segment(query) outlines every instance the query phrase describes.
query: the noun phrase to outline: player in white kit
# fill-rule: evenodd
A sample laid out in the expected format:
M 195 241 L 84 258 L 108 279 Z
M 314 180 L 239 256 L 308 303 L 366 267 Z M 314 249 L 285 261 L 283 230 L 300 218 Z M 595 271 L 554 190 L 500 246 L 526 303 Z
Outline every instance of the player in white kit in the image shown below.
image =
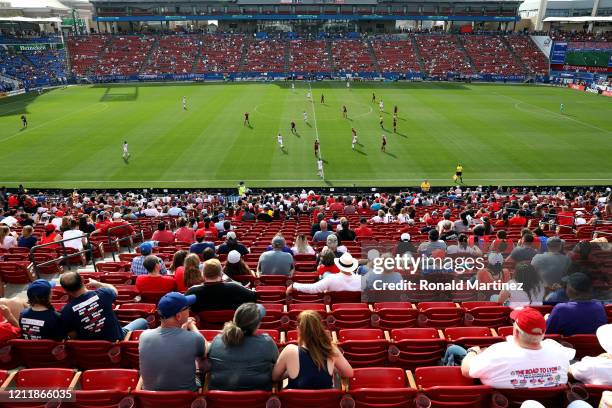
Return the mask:
M 380 112 L 383 112 L 384 110 L 384 104 L 382 100 L 379 103 Z
M 358 142 L 358 138 L 356 134 L 353 134 L 352 141 L 352 149 L 354 150 L 356 145 Z
M 303 116 L 304 122 L 308 122 L 308 115 L 306 111 L 303 111 Z
M 279 144 L 280 149 L 284 149 L 283 140 L 282 134 L 278 133 L 277 140 L 278 146 Z
M 321 158 L 320 157 L 317 161 L 317 169 L 319 177 L 324 178 L 324 175 L 323 162 Z
M 123 154 L 122 156 L 124 160 L 127 160 L 130 156 L 128 148 L 128 144 L 127 141 L 124 141 L 123 146 Z
M 310 90 L 307 94 L 307 99 L 309 99 L 310 101 L 311 97 L 311 93 Z
M 187 101 L 186 96 L 183 96 L 182 101 L 184 111 L 185 110 L 187 110 Z
M 295 83 L 292 82 L 291 87 L 291 88 L 294 92 L 295 88 Z

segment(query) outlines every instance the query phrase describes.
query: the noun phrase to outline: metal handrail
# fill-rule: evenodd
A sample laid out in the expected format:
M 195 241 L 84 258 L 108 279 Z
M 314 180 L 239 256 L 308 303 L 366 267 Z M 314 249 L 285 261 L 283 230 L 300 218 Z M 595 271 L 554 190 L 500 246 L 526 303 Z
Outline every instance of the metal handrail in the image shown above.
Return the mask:
M 96 267 L 93 258 L 92 244 L 90 238 L 90 234 L 83 233 L 81 236 L 77 237 L 69 238 L 44 244 L 35 245 L 30 249 L 29 258 L 32 263 L 37 276 L 38 276 L 40 267 L 48 265 L 66 260 L 89 253 L 94 270 L 96 272 Z M 41 262 L 36 261 L 34 254 L 41 248 L 49 247 L 55 245 L 60 245 L 60 249 L 62 250 L 62 254 L 57 258 Z M 86 245 L 83 250 L 70 253 L 67 253 L 65 243 L 64 242 L 86 238 Z M 87 257 L 86 260 L 85 265 L 87 265 Z
M 130 223 L 123 225 L 119 225 L 114 227 L 108 228 L 106 236 L 108 244 L 110 248 L 113 259 L 113 261 L 116 261 L 115 252 L 115 245 L 119 244 L 122 242 L 127 241 L 131 252 L 133 244 L 133 238 L 139 237 L 144 241 L 144 235 L 142 232 L 142 228 L 140 223 L 136 221 L 136 222 L 140 228 L 138 232 L 134 232 L 133 234 L 120 237 L 113 237 L 110 232 L 131 226 L 133 225 Z

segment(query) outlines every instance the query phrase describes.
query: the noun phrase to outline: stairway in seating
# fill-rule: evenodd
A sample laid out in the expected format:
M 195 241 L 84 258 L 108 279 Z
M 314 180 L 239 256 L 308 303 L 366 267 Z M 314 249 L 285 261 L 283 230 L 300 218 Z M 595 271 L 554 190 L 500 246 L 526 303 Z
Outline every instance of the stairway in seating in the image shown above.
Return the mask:
M 106 40 L 101 49 L 100 54 L 99 52 L 97 61 L 102 61 L 104 56 L 106 52 L 105 50 L 109 47 L 112 42 L 113 35 L 106 35 Z M 96 70 L 97 65 L 95 64 L 91 64 L 87 70 L 84 72 L 85 76 L 94 75 Z
M 523 62 L 520 58 L 514 51 L 511 45 L 504 34 L 500 36 L 502 41 L 510 53 L 513 57 L 516 64 L 521 67 L 525 75 L 530 75 L 531 73 L 527 65 L 523 63 Z
M 289 68 L 290 66 L 290 41 L 284 41 L 284 72 L 287 73 L 291 70 Z
M 196 37 L 200 44 L 198 45 L 197 52 L 195 56 L 194 61 L 192 65 L 191 73 L 195 73 L 198 63 L 202 57 L 202 53 L 204 41 L 204 36 L 200 34 L 198 37 Z
M 461 35 L 452 35 L 450 39 L 454 39 L 456 44 L 457 44 L 458 48 L 464 55 L 465 60 L 469 63 L 471 69 L 474 74 L 478 74 L 480 72 L 478 72 L 474 63 L 472 59 L 469 54 L 465 48 Z
M 253 40 L 245 37 L 245 41 L 244 41 L 242 46 L 240 58 L 238 66 L 238 72 L 245 72 L 245 66 L 247 54 L 249 48 Z
M 419 65 L 421 73 L 424 77 L 426 75 L 424 62 L 422 56 L 420 52 L 420 49 L 416 40 L 416 35 L 409 35 L 410 40 L 411 39 L 413 47 L 415 51 L 415 54 L 417 58 L 417 61 Z
M 158 50 L 159 48 L 159 37 L 157 36 L 152 37 L 155 39 L 154 43 L 148 52 L 144 59 L 144 61 L 140 67 L 138 71 L 139 75 L 147 66 L 151 65 L 151 58 L 154 52 Z
M 367 47 L 368 51 L 368 52 L 377 72 L 381 75 L 382 75 L 382 71 L 379 64 L 373 47 L 370 40 L 369 39 L 365 39 L 364 41 Z
M 331 72 L 335 74 L 336 70 L 333 57 L 332 48 L 332 41 L 334 40 L 325 39 L 326 45 L 326 52 L 328 57 L 328 61 L 330 69 Z

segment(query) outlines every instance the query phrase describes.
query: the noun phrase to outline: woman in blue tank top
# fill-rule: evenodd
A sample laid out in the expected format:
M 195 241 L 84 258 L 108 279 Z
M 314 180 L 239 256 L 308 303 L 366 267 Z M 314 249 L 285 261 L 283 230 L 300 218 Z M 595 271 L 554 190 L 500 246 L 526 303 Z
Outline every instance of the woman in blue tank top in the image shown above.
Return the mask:
M 298 345 L 289 345 L 283 349 L 275 365 L 272 376 L 274 381 L 281 381 L 288 377 L 288 389 L 320 389 L 333 388 L 333 375 L 336 370 L 341 377 L 351 377 L 354 373 L 349 363 L 332 343 L 329 335 L 325 330 L 319 314 L 314 311 L 303 311 L 298 317 Z

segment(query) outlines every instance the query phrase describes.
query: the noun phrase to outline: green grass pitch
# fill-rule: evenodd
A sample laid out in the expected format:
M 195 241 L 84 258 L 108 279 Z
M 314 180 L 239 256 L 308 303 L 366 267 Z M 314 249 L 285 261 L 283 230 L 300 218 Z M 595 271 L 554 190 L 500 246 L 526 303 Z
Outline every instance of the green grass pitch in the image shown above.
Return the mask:
M 611 185 L 612 178 L 612 98 L 558 88 L 539 86 L 435 83 L 352 83 L 349 90 L 344 82 L 312 83 L 313 102 L 306 98 L 310 84 L 298 81 L 294 89 L 284 83 L 264 83 L 77 86 L 49 91 L 42 95 L 28 95 L 0 100 L 0 184 L 10 186 L 22 183 L 32 188 L 234 187 L 243 179 L 249 187 L 366 186 L 411 186 L 428 177 L 433 185 L 450 185 L 456 163 L 463 163 L 466 185 Z M 318 178 L 313 143 L 318 133 L 325 166 L 325 180 Z M 384 102 L 384 129 L 380 129 L 378 103 L 372 103 L 372 91 Z M 398 134 L 392 132 L 392 106 L 399 106 Z M 122 160 L 122 142 L 128 140 L 131 157 L 127 163 Z M 351 127 L 357 128 L 360 145 L 351 150 Z M 252 128 L 243 125 L 243 112 L 250 112 Z M 282 132 L 286 151 L 279 150 L 276 135 Z M 27 115 L 29 127 L 21 131 L 20 115 Z M 380 151 L 382 133 L 388 138 L 386 153 Z M 290 134 L 290 120 L 296 121 L 298 134 Z M 348 107 L 349 119 L 342 119 L 342 104 Z M 187 111 L 182 108 L 182 96 L 187 96 Z M 308 113 L 308 125 L 303 121 L 303 111 Z M 319 103 L 322 92 L 325 96 L 325 104 Z M 565 114 L 559 112 L 561 102 L 565 107 Z

